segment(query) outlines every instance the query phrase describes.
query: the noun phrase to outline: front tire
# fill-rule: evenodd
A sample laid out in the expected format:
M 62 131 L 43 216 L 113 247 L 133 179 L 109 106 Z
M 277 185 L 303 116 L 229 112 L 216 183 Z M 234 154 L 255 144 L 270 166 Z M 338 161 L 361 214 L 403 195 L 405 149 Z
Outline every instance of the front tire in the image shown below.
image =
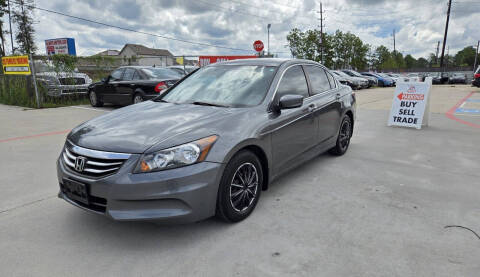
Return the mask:
M 143 97 L 140 93 L 136 93 L 133 98 L 132 103 L 133 104 L 135 104 L 140 103 L 144 101 Z
M 99 101 L 98 96 L 94 90 L 90 91 L 89 96 L 90 103 L 92 107 L 101 107 L 105 104 L 100 100 Z
M 346 153 L 348 149 L 350 143 L 351 135 L 352 137 L 353 126 L 352 121 L 348 115 L 345 115 L 342 120 L 340 127 L 339 133 L 335 147 L 329 150 L 330 153 L 337 156 L 340 156 Z
M 235 155 L 226 166 L 219 187 L 216 211 L 216 217 L 227 222 L 238 222 L 248 217 L 255 208 L 260 196 L 263 184 L 263 173 L 261 164 L 257 156 L 250 151 L 244 150 Z

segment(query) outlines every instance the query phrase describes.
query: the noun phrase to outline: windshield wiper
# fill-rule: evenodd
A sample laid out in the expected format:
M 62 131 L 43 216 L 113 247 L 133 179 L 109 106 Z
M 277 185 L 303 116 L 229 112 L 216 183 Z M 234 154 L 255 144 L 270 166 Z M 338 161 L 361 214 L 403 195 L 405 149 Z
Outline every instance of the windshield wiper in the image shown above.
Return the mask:
M 161 99 L 154 99 L 151 101 L 158 102 L 171 103 L 167 101 L 160 98 Z
M 218 104 L 206 102 L 196 101 L 191 103 L 191 104 L 195 105 L 210 106 L 223 107 L 227 107 L 227 108 L 230 106 Z

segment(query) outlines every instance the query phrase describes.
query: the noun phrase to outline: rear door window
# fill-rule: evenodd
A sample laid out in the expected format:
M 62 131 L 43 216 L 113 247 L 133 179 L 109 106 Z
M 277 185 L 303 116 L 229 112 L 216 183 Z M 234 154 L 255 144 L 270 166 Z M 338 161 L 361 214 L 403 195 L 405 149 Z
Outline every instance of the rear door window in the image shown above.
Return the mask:
M 326 73 L 324 69 L 320 67 L 311 65 L 309 65 L 304 67 L 309 77 L 311 86 L 312 86 L 312 94 L 318 94 L 326 91 L 331 89 L 330 83 Z
M 135 70 L 132 80 L 141 80 L 142 79 L 138 71 L 136 70 Z
M 289 94 L 296 95 L 300 95 L 306 98 L 309 96 L 307 83 L 306 78 L 304 72 L 301 67 L 302 66 L 297 65 L 290 68 L 286 71 L 282 78 L 278 87 L 276 96 L 278 100 L 283 96 Z

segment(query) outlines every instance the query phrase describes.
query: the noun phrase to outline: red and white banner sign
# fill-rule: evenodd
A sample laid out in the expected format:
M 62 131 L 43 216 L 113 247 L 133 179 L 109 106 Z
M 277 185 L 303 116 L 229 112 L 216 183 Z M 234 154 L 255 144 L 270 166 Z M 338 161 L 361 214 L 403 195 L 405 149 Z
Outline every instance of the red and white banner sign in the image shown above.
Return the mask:
M 398 82 L 396 88 L 389 117 L 388 124 L 389 126 L 396 125 L 396 126 L 411 127 L 419 129 L 424 125 L 428 124 L 429 107 L 428 102 L 432 79 L 430 78 L 426 78 L 425 82 Z
M 257 56 L 200 56 L 199 59 L 199 66 L 201 67 L 206 66 L 210 64 L 232 60 L 240 59 L 244 59 L 257 58 Z

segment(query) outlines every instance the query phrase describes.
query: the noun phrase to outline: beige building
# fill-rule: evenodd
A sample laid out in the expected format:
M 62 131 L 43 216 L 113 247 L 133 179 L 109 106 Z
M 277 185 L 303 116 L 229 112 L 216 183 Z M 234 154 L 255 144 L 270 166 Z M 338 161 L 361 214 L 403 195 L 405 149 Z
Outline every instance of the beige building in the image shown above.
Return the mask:
M 171 52 L 167 50 L 163 49 L 156 49 L 137 44 L 126 44 L 119 53 L 118 57 L 122 59 L 124 64 L 135 65 L 154 66 L 161 66 L 161 67 L 173 65 L 175 63 L 175 59 Z

